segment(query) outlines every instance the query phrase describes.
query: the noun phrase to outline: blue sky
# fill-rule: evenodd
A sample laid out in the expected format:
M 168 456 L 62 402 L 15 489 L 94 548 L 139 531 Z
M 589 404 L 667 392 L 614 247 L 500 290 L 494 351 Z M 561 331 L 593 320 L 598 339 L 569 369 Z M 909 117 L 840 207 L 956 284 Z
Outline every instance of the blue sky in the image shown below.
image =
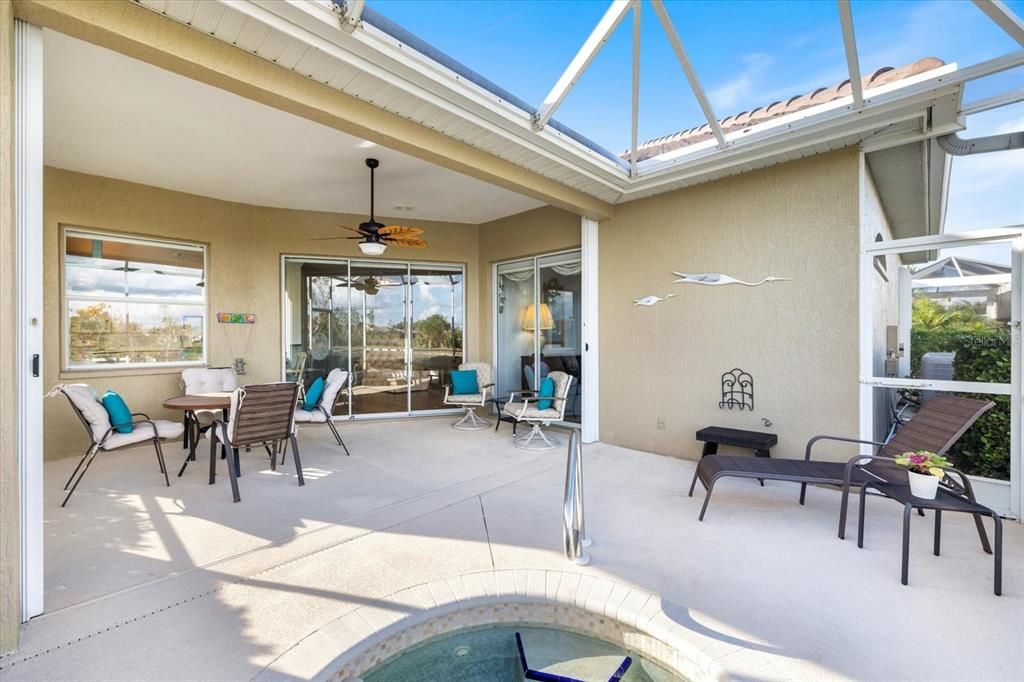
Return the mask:
M 667 0 L 666 5 L 719 118 L 845 80 L 847 71 L 835 1 L 812 2 Z M 606 9 L 606 0 L 370 0 L 371 6 L 456 59 L 535 106 L 540 103 Z M 852 7 L 862 73 L 884 66 L 900 66 L 930 55 L 965 66 L 1014 51 L 1018 46 L 967 0 L 893 2 L 854 0 Z M 630 136 L 632 16 L 623 22 L 556 113 L 555 118 L 616 153 L 627 148 Z M 950 228 L 982 227 L 1024 221 L 1024 153 L 1006 153 L 955 162 L 950 197 Z M 702 115 L 650 6 L 644 1 L 642 17 L 640 140 L 650 139 L 703 123 Z M 969 119 L 967 136 L 1024 127 L 1024 104 Z M 1024 85 L 1024 67 L 968 86 L 965 101 Z M 1024 0 L 1008 2 L 1013 11 L 1024 15 Z
M 669 1 L 665 4 L 720 117 L 838 82 L 847 75 L 835 2 Z M 539 104 L 606 9 L 605 0 L 370 0 L 371 6 L 445 52 L 529 102 Z M 1014 51 L 1015 44 L 968 1 L 941 0 L 930 2 L 853 2 L 853 10 L 862 71 L 906 64 L 926 55 L 966 65 Z M 631 17 L 626 18 L 558 111 L 556 118 L 610 149 L 619 151 L 628 147 L 631 85 Z M 703 118 L 650 6 L 643 3 L 642 22 L 640 138 L 645 140 L 702 123 Z M 1024 1 L 1009 3 L 1019 12 L 1024 12 Z

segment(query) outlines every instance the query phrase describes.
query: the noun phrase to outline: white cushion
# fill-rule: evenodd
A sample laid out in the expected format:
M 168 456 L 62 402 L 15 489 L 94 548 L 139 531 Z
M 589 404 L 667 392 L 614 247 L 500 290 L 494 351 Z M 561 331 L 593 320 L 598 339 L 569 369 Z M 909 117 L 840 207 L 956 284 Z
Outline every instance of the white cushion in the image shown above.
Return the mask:
M 478 393 L 476 394 L 463 394 L 449 395 L 445 401 L 446 404 L 459 405 L 466 405 L 470 404 L 480 406 L 483 402 L 483 393 Z
M 532 404 L 523 411 L 523 403 L 507 403 L 504 408 L 504 412 L 510 416 L 524 420 L 532 419 L 543 420 L 559 420 L 563 417 L 558 410 L 551 408 L 540 410 Z
M 201 426 L 208 426 L 217 420 L 222 418 L 222 411 L 218 410 L 195 410 L 194 413 L 196 419 Z
M 336 368 L 327 375 L 321 398 L 319 404 L 322 405 L 329 411 L 333 408 L 334 403 L 339 393 L 345 386 L 349 377 L 349 372 Z
M 122 433 L 116 432 L 110 435 L 103 444 L 102 449 L 111 450 L 135 443 L 151 440 L 153 436 L 153 427 L 147 423 L 135 424 L 132 433 Z M 183 433 L 184 429 L 183 423 L 165 420 L 153 420 L 158 437 L 165 439 L 179 438 Z
M 93 437 L 94 442 L 99 442 L 111 427 L 109 415 L 92 387 L 86 384 L 70 384 L 64 386 L 62 390 L 67 395 L 89 424 Z
M 492 384 L 492 368 L 489 363 L 475 362 L 468 362 L 459 365 L 459 371 L 475 371 L 477 375 L 477 385 L 482 388 Z
M 297 407 L 294 414 L 294 423 L 326 423 L 328 417 L 320 410 L 307 411 Z
M 204 393 L 233 391 L 238 388 L 237 376 L 232 368 L 190 368 L 182 371 L 182 381 L 185 387 L 185 392 L 190 395 Z

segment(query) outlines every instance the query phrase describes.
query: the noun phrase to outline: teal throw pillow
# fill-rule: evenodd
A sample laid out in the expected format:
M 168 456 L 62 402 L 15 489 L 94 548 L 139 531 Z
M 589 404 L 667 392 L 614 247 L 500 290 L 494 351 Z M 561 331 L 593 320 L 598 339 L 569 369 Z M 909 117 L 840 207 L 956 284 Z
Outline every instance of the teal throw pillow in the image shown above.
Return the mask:
M 102 397 L 101 401 L 109 416 L 111 424 L 118 433 L 129 433 L 133 432 L 132 416 L 131 412 L 123 399 L 117 392 L 107 390 Z
M 306 411 L 312 411 L 317 405 L 320 400 L 323 393 L 325 382 L 323 377 L 317 377 L 306 391 L 303 407 Z
M 544 410 L 552 407 L 555 402 L 549 398 L 553 398 L 555 394 L 555 383 L 553 379 L 549 377 L 547 377 L 542 380 L 538 396 L 540 399 L 537 404 L 538 409 Z
M 452 384 L 452 395 L 468 395 L 477 394 L 480 392 L 476 370 L 458 370 L 449 373 Z

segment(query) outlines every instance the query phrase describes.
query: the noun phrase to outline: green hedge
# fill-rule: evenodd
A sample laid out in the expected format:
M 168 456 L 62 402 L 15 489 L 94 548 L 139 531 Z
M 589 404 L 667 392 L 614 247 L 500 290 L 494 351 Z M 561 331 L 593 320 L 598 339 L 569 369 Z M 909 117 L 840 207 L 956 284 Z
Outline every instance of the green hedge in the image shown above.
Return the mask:
M 911 333 L 911 358 L 912 376 L 919 376 L 921 356 L 928 352 L 956 352 L 953 380 L 1004 383 L 1010 383 L 1011 377 L 1012 337 L 1007 329 L 963 330 L 916 330 Z M 981 417 L 950 451 L 956 466 L 971 474 L 1005 480 L 1009 480 L 1010 426 L 1010 395 L 988 396 L 997 406 Z M 962 394 L 968 397 L 980 397 L 975 394 Z

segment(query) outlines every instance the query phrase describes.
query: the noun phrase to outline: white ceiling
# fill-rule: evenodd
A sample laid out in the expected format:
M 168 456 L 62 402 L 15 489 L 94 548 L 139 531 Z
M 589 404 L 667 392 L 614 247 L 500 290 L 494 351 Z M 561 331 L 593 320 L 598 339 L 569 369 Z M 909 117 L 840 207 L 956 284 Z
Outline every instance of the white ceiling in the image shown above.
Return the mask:
M 369 180 L 363 159 L 369 155 L 381 159 L 376 186 L 378 216 L 404 216 L 428 220 L 481 223 L 541 206 L 541 202 L 397 152 L 73 38 L 46 29 L 44 41 L 45 115 L 44 143 L 46 165 L 243 203 L 275 207 L 363 214 L 368 210 Z M 411 206 L 414 210 L 400 210 L 394 206 Z

